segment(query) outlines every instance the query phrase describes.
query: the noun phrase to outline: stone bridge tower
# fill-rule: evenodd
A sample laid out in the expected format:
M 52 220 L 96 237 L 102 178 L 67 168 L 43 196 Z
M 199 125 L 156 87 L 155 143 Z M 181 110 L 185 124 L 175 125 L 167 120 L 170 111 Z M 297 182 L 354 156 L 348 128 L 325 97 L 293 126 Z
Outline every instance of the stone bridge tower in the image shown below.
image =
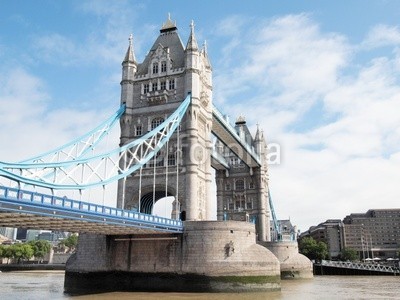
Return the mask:
M 265 138 L 262 131 L 257 128 L 257 132 L 253 138 L 248 128 L 244 117 L 239 117 L 235 124 L 235 128 L 240 138 L 253 148 L 260 157 L 262 166 L 254 168 L 249 167 L 227 148 L 220 143 L 217 143 L 217 151 L 224 157 L 230 166 L 230 170 L 216 170 L 217 198 L 217 216 L 218 220 L 236 220 L 252 222 L 256 224 L 257 239 L 260 241 L 270 241 L 270 216 L 268 178 L 267 151 Z
M 142 63 L 138 63 L 134 54 L 132 35 L 130 39 L 129 46 L 122 64 L 121 103 L 126 103 L 126 111 L 120 122 L 121 129 L 120 144 L 123 145 L 132 140 L 140 137 L 153 129 L 167 118 L 181 103 L 190 92 L 192 101 L 179 129 L 179 143 L 175 133 L 163 150 L 140 171 L 119 182 L 117 207 L 132 209 L 151 214 L 155 202 L 166 196 L 174 196 L 172 217 L 188 220 L 205 220 L 210 218 L 209 196 L 211 181 L 211 167 L 209 153 L 211 145 L 212 99 L 212 70 L 205 45 L 200 49 L 195 37 L 193 20 L 190 26 L 190 34 L 185 47 L 181 41 L 176 25 L 168 16 L 167 21 L 163 24 L 159 35 Z

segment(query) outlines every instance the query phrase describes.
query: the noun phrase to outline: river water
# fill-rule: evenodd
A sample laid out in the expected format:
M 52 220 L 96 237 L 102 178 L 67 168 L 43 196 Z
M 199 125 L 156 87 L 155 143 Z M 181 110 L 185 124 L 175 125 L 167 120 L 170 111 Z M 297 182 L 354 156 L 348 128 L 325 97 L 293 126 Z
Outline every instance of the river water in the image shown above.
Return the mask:
M 217 299 L 228 300 L 289 299 L 305 299 L 309 300 L 318 299 L 400 299 L 400 277 L 384 276 L 317 276 L 312 279 L 306 280 L 286 280 L 281 282 L 281 292 L 233 294 L 224 293 L 212 294 L 206 293 L 202 294 L 180 293 L 126 293 L 118 292 L 74 297 L 63 294 L 64 272 L 53 272 L 6 272 L 0 273 L 0 299 L 34 300 L 67 299 L 81 300 L 90 299 L 96 300 L 103 299 L 111 299 L 115 300 L 126 299 L 146 299 L 181 300 L 188 299 L 193 300 L 197 299 L 212 300 Z

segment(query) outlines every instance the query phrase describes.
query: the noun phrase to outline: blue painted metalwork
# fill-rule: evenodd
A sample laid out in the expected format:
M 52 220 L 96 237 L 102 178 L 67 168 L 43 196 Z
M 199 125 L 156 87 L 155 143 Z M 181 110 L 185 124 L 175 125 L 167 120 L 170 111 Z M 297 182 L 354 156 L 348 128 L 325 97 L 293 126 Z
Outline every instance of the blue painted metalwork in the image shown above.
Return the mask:
M 166 232 L 183 232 L 183 225 L 182 221 L 165 218 L 141 213 L 134 211 L 125 210 L 69 199 L 65 197 L 60 197 L 12 188 L 4 187 L 0 186 L 0 211 L 24 213 L 50 217 L 99 223 L 115 225 Z
M 56 161 L 58 162 L 63 158 L 68 161 L 74 160 L 82 157 L 95 147 L 102 139 L 118 122 L 120 118 L 126 109 L 126 105 L 124 103 L 112 116 L 89 132 L 74 140 L 62 146 L 37 156 L 20 162 L 20 163 L 27 164 L 44 163 L 48 162 L 48 163 Z M 82 149 L 79 149 L 79 145 L 81 145 Z M 61 158 L 60 159 L 60 154 L 63 154 Z
M 272 216 L 272 219 L 275 231 L 277 236 L 275 237 L 275 241 L 278 241 L 282 239 L 282 236 L 278 222 L 275 212 L 273 204 L 270 189 L 268 192 L 269 204 Z
M 142 137 L 131 142 L 123 146 L 100 155 L 61 162 L 43 163 L 12 163 L 0 162 L 0 175 L 9 179 L 31 185 L 36 186 L 59 190 L 81 190 L 97 186 L 103 186 L 116 181 L 129 175 L 138 170 L 157 154 L 157 153 L 169 139 L 180 123 L 190 103 L 191 99 L 189 94 L 175 112 L 168 117 L 165 121 L 153 130 Z M 104 175 L 98 170 L 107 169 L 107 174 Z M 75 178 L 76 174 L 82 174 L 82 178 Z

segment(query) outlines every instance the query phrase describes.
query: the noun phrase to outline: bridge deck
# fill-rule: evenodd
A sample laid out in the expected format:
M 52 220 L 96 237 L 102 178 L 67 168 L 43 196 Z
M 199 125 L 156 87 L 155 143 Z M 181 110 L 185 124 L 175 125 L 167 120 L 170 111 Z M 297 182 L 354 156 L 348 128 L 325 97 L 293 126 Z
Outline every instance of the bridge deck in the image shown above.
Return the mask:
M 81 232 L 101 234 L 123 234 L 146 233 L 175 232 L 183 232 L 183 226 L 181 221 L 114 208 L 48 195 L 27 191 L 4 187 L 0 187 L 0 226 L 5 227 L 14 227 L 36 229 L 59 230 L 73 232 Z

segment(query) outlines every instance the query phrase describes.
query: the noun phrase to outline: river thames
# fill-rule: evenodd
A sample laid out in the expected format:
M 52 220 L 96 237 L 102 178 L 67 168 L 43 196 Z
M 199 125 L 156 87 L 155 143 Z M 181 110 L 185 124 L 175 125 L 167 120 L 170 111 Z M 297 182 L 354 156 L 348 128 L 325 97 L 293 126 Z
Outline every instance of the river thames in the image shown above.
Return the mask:
M 377 299 L 400 299 L 400 277 L 390 276 L 317 276 L 312 279 L 306 280 L 286 280 L 281 282 L 281 292 L 257 293 L 243 293 L 239 294 L 223 293 L 212 294 L 206 293 L 202 294 L 180 293 L 125 293 L 119 292 L 72 297 L 63 293 L 64 272 L 53 272 L 6 272 L 0 273 L 0 299 L 36 300 L 51 299 L 72 299 L 76 300 L 91 299 L 166 299 L 170 300 L 175 299 L 181 300 L 186 299 L 208 299 L 236 300 L 243 299 L 255 300 L 262 299 Z

